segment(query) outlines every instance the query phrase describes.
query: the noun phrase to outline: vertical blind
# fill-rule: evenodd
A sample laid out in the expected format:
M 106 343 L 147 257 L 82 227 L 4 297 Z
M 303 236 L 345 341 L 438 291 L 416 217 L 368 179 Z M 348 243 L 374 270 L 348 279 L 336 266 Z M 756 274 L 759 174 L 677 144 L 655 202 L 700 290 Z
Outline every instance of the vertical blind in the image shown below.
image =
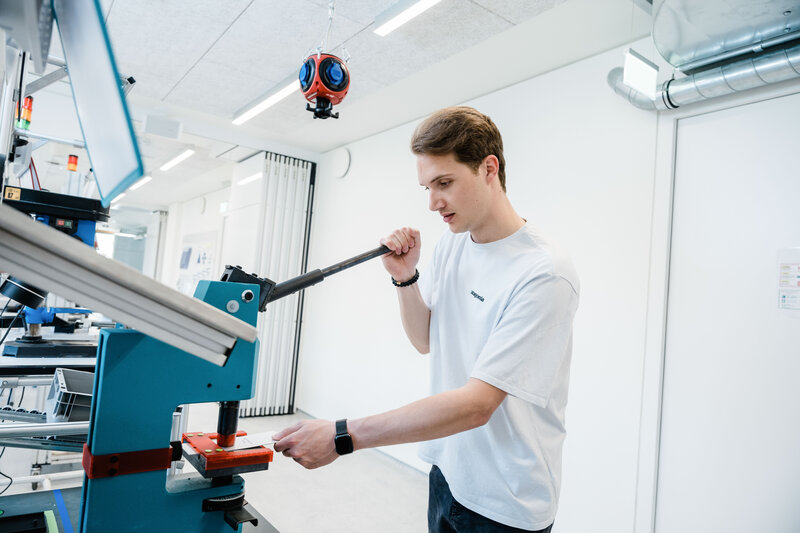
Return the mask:
M 264 194 L 259 224 L 262 236 L 256 250 L 259 275 L 279 283 L 305 272 L 313 195 L 315 168 L 314 163 L 267 152 L 262 190 Z M 293 413 L 303 293 L 299 292 L 268 304 L 265 312 L 260 314 L 257 325 L 260 342 L 255 393 L 254 398 L 240 403 L 240 417 Z

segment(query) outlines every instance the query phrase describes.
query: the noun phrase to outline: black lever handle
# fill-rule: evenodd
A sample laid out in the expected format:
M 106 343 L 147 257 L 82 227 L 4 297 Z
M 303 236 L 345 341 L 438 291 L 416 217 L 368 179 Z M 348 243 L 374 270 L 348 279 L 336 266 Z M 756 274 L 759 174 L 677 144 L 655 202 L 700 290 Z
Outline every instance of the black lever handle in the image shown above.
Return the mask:
M 382 256 L 390 252 L 389 248 L 383 245 L 379 247 L 323 269 L 319 269 L 311 271 L 289 280 L 275 285 L 269 294 L 266 303 L 271 302 L 294 293 L 323 281 L 326 277 L 357 265 L 371 259 Z

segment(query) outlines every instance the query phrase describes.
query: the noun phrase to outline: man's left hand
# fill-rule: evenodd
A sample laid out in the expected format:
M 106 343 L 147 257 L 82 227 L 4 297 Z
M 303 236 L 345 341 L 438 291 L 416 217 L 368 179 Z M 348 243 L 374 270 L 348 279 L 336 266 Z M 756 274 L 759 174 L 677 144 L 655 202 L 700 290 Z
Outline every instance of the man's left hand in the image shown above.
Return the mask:
M 339 456 L 335 450 L 334 440 L 335 434 L 335 423 L 327 420 L 305 420 L 281 431 L 272 437 L 275 441 L 274 448 L 276 452 L 282 452 L 284 456 L 290 457 L 307 469 L 312 469 L 327 465 L 336 460 Z

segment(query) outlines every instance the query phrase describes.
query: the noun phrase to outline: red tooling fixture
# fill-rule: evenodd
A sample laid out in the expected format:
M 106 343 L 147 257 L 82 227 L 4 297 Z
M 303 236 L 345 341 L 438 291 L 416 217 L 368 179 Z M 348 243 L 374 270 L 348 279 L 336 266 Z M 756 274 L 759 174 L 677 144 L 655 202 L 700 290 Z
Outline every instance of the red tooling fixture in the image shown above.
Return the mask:
M 263 446 L 248 449 L 229 451 L 224 450 L 217 442 L 219 433 L 185 433 L 182 437 L 184 442 L 188 444 L 195 451 L 204 458 L 205 470 L 208 474 L 212 474 L 215 470 L 235 468 L 268 463 L 273 461 L 273 451 Z M 245 436 L 247 432 L 239 431 L 234 436 Z

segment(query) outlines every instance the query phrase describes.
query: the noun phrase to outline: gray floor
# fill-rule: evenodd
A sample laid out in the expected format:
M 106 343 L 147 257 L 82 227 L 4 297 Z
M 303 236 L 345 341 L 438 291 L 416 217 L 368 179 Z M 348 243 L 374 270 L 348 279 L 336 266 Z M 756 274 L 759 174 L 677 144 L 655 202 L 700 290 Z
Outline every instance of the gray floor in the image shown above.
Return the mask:
M 246 500 L 281 533 L 344 533 L 378 532 L 389 533 L 423 532 L 427 530 L 427 475 L 377 450 L 364 450 L 338 459 L 328 466 L 314 470 L 307 470 L 280 454 L 276 454 L 268 471 L 244 474 Z M 275 432 L 310 416 L 301 413 L 296 415 L 250 418 L 239 419 L 239 428 L 250 433 Z M 211 431 L 216 428 L 217 404 L 198 404 L 190 407 L 189 430 L 205 429 Z M 6 494 L 23 493 L 32 490 L 30 484 L 14 484 Z M 51 488 L 63 488 L 81 485 L 79 478 L 65 482 L 54 482 Z
M 244 475 L 247 500 L 282 533 L 335 532 L 363 533 L 427 532 L 427 475 L 376 450 L 364 450 L 337 460 L 328 466 L 314 470 L 307 470 L 280 454 L 275 454 L 273 463 L 267 471 Z M 308 417 L 302 414 L 240 419 L 239 427 L 249 433 L 277 431 Z

